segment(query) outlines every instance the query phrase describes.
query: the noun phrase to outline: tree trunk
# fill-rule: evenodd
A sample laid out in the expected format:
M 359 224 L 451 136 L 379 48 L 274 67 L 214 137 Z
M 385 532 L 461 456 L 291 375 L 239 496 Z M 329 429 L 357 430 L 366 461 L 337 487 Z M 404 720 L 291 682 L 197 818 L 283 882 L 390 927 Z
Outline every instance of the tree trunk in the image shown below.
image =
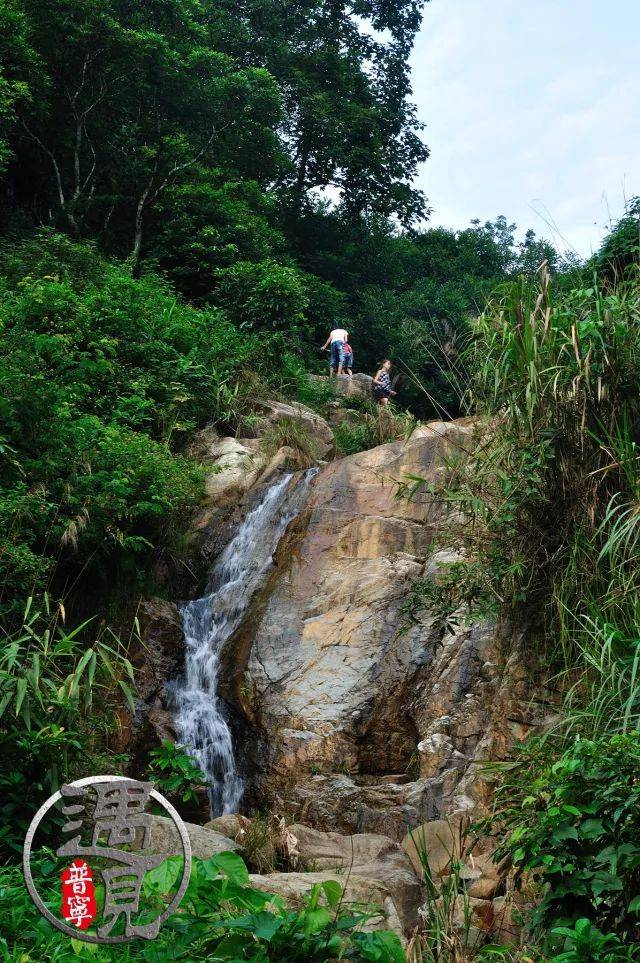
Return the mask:
M 142 242 L 143 234 L 143 223 L 144 211 L 153 181 L 150 181 L 144 190 L 137 205 L 135 219 L 134 242 L 131 258 L 133 263 L 134 273 L 138 263 Z

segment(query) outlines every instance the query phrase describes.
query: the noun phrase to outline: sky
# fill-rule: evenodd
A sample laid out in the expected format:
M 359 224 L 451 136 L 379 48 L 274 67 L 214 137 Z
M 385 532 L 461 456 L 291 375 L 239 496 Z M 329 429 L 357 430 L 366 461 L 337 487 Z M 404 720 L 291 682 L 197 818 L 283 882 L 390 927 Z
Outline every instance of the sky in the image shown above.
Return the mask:
M 430 0 L 412 56 L 413 96 L 431 154 L 417 178 L 433 209 L 430 224 L 462 228 L 475 216 L 484 221 L 503 213 L 523 230 L 528 227 L 585 257 L 597 248 L 608 223 L 623 214 L 625 197 L 640 195 L 640 0 Z

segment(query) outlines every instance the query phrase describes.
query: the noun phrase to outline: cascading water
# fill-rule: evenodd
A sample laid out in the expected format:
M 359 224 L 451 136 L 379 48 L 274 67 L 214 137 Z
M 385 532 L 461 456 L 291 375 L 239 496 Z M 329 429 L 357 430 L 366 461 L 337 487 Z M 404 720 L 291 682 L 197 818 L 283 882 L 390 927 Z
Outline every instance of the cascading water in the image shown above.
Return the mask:
M 299 512 L 309 480 L 318 470 L 309 470 L 297 485 L 291 486 L 292 475 L 287 475 L 267 490 L 261 502 L 246 517 L 212 569 L 207 595 L 184 605 L 182 611 L 185 640 L 185 673 L 174 689 L 176 707 L 175 726 L 179 741 L 207 775 L 212 816 L 236 812 L 242 797 L 243 783 L 236 766 L 231 735 L 222 701 L 216 696 L 221 650 L 238 626 L 253 596 L 273 564 L 272 556 L 287 525 Z

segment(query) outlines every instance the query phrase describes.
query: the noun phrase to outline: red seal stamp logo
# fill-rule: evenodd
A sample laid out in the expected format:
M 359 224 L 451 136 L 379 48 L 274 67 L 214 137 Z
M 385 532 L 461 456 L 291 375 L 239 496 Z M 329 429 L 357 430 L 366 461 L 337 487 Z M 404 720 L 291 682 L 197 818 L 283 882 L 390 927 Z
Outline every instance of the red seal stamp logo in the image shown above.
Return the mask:
M 61 884 L 62 898 L 61 915 L 64 920 L 82 930 L 86 930 L 94 919 L 97 912 L 94 883 L 91 868 L 85 861 L 76 859 L 61 874 Z

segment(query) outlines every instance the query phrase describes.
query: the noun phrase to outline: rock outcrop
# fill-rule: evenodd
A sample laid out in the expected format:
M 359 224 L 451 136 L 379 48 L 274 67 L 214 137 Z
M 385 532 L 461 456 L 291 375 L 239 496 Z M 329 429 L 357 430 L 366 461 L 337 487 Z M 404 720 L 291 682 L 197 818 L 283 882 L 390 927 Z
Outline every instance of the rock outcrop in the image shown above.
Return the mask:
M 317 412 L 297 402 L 284 402 L 269 400 L 256 400 L 252 402 L 253 416 L 250 425 L 252 434 L 258 438 L 265 435 L 273 426 L 279 424 L 296 423 L 306 434 L 314 447 L 317 458 L 326 459 L 332 455 L 335 447 L 333 433 L 325 420 Z
M 544 721 L 550 710 L 542 687 L 531 700 L 531 668 L 520 640 L 487 621 L 445 627 L 429 610 L 413 617 L 405 609 L 416 579 L 435 579 L 451 558 L 438 551 L 433 541 L 445 520 L 445 508 L 423 485 L 417 493 L 399 498 L 399 486 L 419 477 L 434 485 L 443 480 L 446 456 L 462 455 L 475 443 L 470 421 L 422 425 L 409 440 L 386 445 L 332 462 L 321 469 L 311 486 L 304 511 L 288 528 L 275 555 L 277 571 L 226 649 L 224 695 L 255 729 L 246 765 L 250 800 L 270 803 L 307 824 L 348 833 L 382 833 L 400 841 L 414 826 L 445 814 L 482 809 L 489 801 L 492 785 L 479 766 L 484 760 L 502 758 L 515 740 Z
M 418 909 L 423 899 L 421 883 L 406 852 L 386 836 L 371 834 L 344 835 L 330 832 L 324 833 L 301 824 L 294 824 L 288 827 L 288 832 L 295 841 L 299 861 L 301 865 L 316 871 L 337 871 L 343 875 L 376 881 L 385 888 L 394 905 L 406 933 L 416 925 Z
M 361 373 L 354 373 L 351 377 L 343 375 L 333 377 L 318 375 L 310 375 L 310 380 L 316 384 L 330 387 L 335 394 L 344 397 L 358 397 L 366 399 L 373 399 L 373 378 L 367 374 Z

